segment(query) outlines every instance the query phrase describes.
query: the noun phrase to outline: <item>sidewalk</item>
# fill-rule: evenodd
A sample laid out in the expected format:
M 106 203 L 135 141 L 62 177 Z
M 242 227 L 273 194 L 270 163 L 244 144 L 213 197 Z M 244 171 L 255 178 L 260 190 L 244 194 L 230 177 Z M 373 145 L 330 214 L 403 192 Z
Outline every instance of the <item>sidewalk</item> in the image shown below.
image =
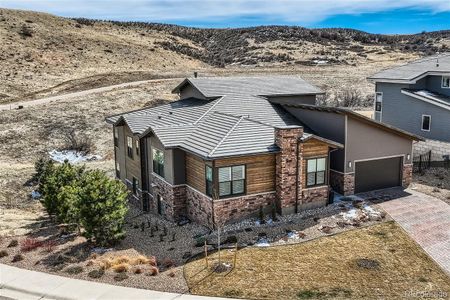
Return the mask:
M 66 300 L 79 299 L 96 299 L 100 300 L 121 299 L 127 299 L 170 300 L 174 299 L 181 300 L 192 300 L 196 299 L 203 300 L 218 300 L 223 298 L 206 297 L 162 292 L 140 289 L 123 287 L 100 283 L 69 278 L 38 272 L 22 269 L 2 264 L 0 264 L 0 299 L 49 299 L 62 299 Z

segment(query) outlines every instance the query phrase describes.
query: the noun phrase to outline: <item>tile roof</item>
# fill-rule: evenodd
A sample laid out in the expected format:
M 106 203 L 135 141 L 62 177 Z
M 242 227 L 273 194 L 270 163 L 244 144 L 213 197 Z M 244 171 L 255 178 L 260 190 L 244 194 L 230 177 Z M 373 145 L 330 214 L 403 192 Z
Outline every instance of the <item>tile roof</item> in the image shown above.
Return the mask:
M 425 74 L 430 72 L 437 73 L 450 73 L 450 53 L 445 53 L 434 56 L 424 58 L 407 64 L 392 68 L 387 69 L 377 73 L 368 78 L 369 80 L 378 81 L 389 80 L 403 82 L 408 82 L 413 81 L 417 78 Z
M 154 133 L 165 147 L 178 147 L 197 154 L 205 158 L 212 158 L 250 154 L 275 152 L 279 150 L 274 143 L 274 131 L 276 127 L 297 126 L 304 125 L 280 106 L 270 102 L 259 94 L 273 95 L 290 94 L 301 94 L 302 88 L 305 94 L 321 92 L 298 77 L 283 77 L 223 78 L 196 78 L 192 79 L 195 85 L 206 97 L 215 99 L 208 100 L 189 98 L 156 107 L 143 109 L 113 116 L 107 118 L 107 122 L 115 124 L 126 122 L 133 133 L 142 136 L 150 132 Z M 277 83 L 270 83 L 273 79 Z

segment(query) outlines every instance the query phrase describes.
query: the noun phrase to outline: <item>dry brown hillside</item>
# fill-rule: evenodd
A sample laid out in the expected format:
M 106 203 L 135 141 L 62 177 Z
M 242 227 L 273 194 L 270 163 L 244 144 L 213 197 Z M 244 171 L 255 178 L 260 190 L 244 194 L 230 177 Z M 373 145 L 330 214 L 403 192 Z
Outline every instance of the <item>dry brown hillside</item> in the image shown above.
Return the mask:
M 83 19 L 72 20 L 43 13 L 4 9 L 0 9 L 0 102 L 33 98 L 125 82 L 155 78 L 185 76 L 194 70 L 211 73 L 230 74 L 237 72 L 263 72 L 269 70 L 273 72 L 285 70 L 302 73 L 314 66 L 336 70 L 374 66 L 368 69 L 373 70 L 446 49 L 450 43 L 450 35 L 448 31 L 396 36 L 376 35 L 350 29 L 309 29 L 300 27 L 274 26 L 234 29 L 201 29 L 152 23 L 96 21 Z

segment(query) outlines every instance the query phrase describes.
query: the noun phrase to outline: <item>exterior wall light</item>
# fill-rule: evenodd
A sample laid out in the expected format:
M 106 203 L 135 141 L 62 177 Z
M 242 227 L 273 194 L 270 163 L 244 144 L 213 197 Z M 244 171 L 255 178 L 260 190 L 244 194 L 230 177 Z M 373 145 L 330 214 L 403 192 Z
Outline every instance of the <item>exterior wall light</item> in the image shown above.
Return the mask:
M 411 156 L 408 152 L 407 157 L 408 162 L 409 161 L 411 157 Z
M 350 168 L 352 168 L 352 163 L 350 160 L 348 163 L 348 168 L 352 169 Z

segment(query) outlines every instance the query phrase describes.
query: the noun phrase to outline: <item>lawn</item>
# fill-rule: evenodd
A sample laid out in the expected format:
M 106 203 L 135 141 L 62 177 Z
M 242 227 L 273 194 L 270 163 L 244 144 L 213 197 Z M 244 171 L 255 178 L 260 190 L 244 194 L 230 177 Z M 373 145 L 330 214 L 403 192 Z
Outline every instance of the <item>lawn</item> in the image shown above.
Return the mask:
M 230 273 L 213 273 L 206 268 L 204 259 L 193 261 L 185 266 L 185 276 L 192 294 L 228 297 L 259 299 L 364 299 L 384 298 L 394 299 L 420 295 L 450 295 L 450 279 L 395 222 L 386 222 L 374 226 L 350 231 L 294 245 L 263 248 L 247 248 L 237 251 L 236 266 Z M 230 257 L 229 249 L 221 255 Z

